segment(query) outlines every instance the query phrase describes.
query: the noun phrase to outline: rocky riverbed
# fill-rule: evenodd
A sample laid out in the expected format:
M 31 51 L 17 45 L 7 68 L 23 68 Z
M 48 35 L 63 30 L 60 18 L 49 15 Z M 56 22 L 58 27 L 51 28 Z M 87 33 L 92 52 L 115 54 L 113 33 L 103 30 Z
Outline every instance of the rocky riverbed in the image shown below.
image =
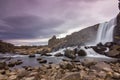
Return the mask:
M 61 49 L 58 51 L 50 53 L 42 52 L 44 53 L 32 54 L 27 55 L 15 54 L 0 54 L 0 80 L 120 80 L 120 67 L 119 52 L 120 46 L 116 44 L 110 43 L 108 43 L 104 45 L 100 43 L 101 44 L 97 44 L 97 46 L 82 46 L 78 48 L 79 47 L 72 47 Z M 109 58 L 112 57 L 114 58 Z M 108 56 L 110 57 L 107 57 Z
M 0 80 L 120 80 L 120 63 L 117 59 L 117 61 L 108 62 L 104 61 L 95 61 L 92 57 L 91 59 L 87 59 L 81 62 L 80 61 L 70 60 L 64 60 L 62 61 L 58 64 L 51 64 L 53 63 L 45 64 L 46 63 L 40 65 L 42 66 L 38 66 L 36 67 L 37 66 L 32 67 L 28 66 L 23 66 L 22 68 L 16 69 L 11 70 L 8 65 L 4 62 L 0 62 Z

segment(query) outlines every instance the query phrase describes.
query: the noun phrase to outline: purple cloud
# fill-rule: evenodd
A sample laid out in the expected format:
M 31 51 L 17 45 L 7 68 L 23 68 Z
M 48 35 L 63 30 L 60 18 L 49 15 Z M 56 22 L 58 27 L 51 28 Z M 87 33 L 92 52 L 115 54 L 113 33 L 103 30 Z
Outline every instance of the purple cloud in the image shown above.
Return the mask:
M 116 0 L 0 0 L 0 39 L 13 42 L 18 44 L 21 43 L 20 40 L 24 40 L 27 44 L 27 40 L 28 42 L 28 44 L 35 44 L 39 42 L 41 38 L 42 39 L 49 39 L 52 35 L 56 35 L 59 37 L 62 37 L 66 35 L 66 34 L 70 34 L 72 32 L 77 31 L 83 28 L 99 23 L 107 21 L 114 17 L 118 14 L 118 1 Z M 39 39 L 38 41 L 33 43 L 28 40 L 33 40 L 31 39 Z M 40 42 L 43 43 L 47 43 L 46 40 L 44 41 L 46 42 Z M 60 36 L 61 34 L 65 34 L 61 36 Z M 17 39 L 18 41 L 18 42 L 16 41 Z

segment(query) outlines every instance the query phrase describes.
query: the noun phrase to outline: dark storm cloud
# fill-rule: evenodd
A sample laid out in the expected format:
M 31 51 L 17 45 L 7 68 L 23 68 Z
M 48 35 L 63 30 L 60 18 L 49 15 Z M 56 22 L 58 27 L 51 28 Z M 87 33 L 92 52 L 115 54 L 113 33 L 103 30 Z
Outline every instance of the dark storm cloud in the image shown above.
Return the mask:
M 1 30 L 0 33 L 0 38 L 3 39 L 30 39 L 35 38 L 44 37 L 44 38 L 52 35 L 53 34 L 59 33 L 60 32 L 56 32 L 54 29 L 55 27 L 60 25 L 60 24 L 64 22 L 62 21 L 53 19 L 49 20 L 44 20 L 44 19 L 37 16 L 14 16 L 10 17 L 7 17 L 1 20 L 4 22 L 6 22 L 4 23 L 8 25 L 7 26 L 3 25 L 0 25 Z

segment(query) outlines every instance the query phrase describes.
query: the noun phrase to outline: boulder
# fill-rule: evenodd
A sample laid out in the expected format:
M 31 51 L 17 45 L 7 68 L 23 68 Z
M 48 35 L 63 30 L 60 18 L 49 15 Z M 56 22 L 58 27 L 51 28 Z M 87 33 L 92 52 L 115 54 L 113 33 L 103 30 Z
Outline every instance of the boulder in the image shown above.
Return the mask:
M 115 50 L 112 50 L 107 53 L 106 52 L 106 56 L 112 57 L 115 58 L 120 58 L 120 51 L 118 51 L 114 49 Z
M 37 58 L 37 61 L 42 60 L 42 58 Z
M 15 64 L 17 65 L 21 65 L 23 63 L 22 60 L 17 60 Z
M 110 48 L 115 44 L 117 43 L 112 42 L 108 42 L 104 44 L 104 46 Z
M 72 50 L 67 50 L 69 49 L 65 50 L 64 56 L 69 57 L 67 58 L 75 59 L 76 57 L 76 55 L 74 51 Z
M 42 54 L 40 55 L 45 55 L 43 54 L 47 55 L 46 54 L 51 52 L 51 49 L 50 48 L 46 48 L 39 52 L 40 53 Z
M 89 67 L 96 64 L 96 63 L 95 59 L 89 58 L 91 59 L 84 59 L 84 61 L 82 61 L 82 64 L 87 67 Z
M 106 56 L 117 58 L 120 58 L 120 46 L 119 45 L 116 45 L 112 46 L 110 51 L 107 53 L 106 52 Z
M 57 53 L 53 56 L 60 57 L 64 55 L 60 53 Z
M 12 75 L 7 79 L 12 80 L 17 80 L 17 75 Z
M 96 45 L 99 47 L 103 47 L 104 46 L 101 42 Z
M 19 69 L 17 72 L 18 79 L 19 78 L 21 78 L 26 76 L 30 73 L 26 70 L 24 69 Z
M 104 54 L 107 49 L 108 48 L 103 46 L 103 47 L 94 46 L 94 47 L 91 48 L 96 52 L 100 54 Z
M 110 68 L 112 67 L 107 63 L 103 62 L 98 62 L 98 63 L 92 66 L 91 65 L 91 69 L 94 69 L 98 71 L 104 70 L 105 71 L 110 72 L 114 71 Z
M 35 56 L 35 54 L 31 54 L 30 53 L 29 58 L 34 58 Z
M 120 73 L 114 72 L 113 74 L 113 78 L 116 79 L 120 79 Z
M 58 65 L 63 69 L 67 69 L 71 70 L 75 67 L 74 66 L 71 62 L 62 62 Z
M 77 52 L 78 56 L 86 56 L 88 54 L 83 50 L 82 49 Z
M 5 69 L 7 65 L 6 62 L 0 62 L 0 69 Z
M 62 79 L 63 80 L 81 80 L 80 75 L 80 73 L 78 72 L 72 72 L 74 73 L 69 73 L 65 75 Z
M 0 80 L 8 80 L 8 77 L 5 75 L 1 75 L 0 73 Z
M 10 61 L 8 64 L 9 67 L 14 67 L 16 64 L 16 62 L 14 61 Z
M 23 63 L 22 60 L 18 60 L 16 61 L 10 61 L 7 65 L 10 67 L 14 67 L 15 65 L 19 65 Z
M 39 63 L 47 63 L 47 60 L 42 60 L 44 59 L 40 60 L 39 59 Z
M 35 76 L 31 76 L 33 77 L 25 77 L 24 80 L 37 80 Z

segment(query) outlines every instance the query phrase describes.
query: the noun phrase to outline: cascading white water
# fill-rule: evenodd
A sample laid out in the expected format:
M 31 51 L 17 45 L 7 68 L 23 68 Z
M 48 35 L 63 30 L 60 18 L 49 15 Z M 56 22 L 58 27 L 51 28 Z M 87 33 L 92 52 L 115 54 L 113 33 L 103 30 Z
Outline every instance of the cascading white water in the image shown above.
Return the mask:
M 110 22 L 101 23 L 99 26 L 96 39 L 94 43 L 96 44 L 87 44 L 90 46 L 94 45 L 94 46 L 99 43 L 101 42 L 101 43 L 105 44 L 107 42 L 112 42 L 113 40 L 113 31 L 116 24 L 116 18 L 109 21 Z M 102 55 L 99 54 L 95 52 L 92 48 L 88 49 L 85 49 L 84 46 L 80 48 L 83 49 L 85 52 L 86 50 L 87 56 L 88 57 L 96 57 L 109 58 L 109 57 Z M 64 55 L 64 50 L 66 49 L 62 49 L 59 51 L 58 52 L 62 52 Z M 57 52 L 55 52 L 51 54 L 56 54 Z
M 104 44 L 107 42 L 112 42 L 113 40 L 113 31 L 116 24 L 116 18 L 109 21 L 110 22 L 101 23 L 99 26 L 96 40 L 96 44 L 100 43 L 100 42 Z
M 95 41 L 95 45 L 101 42 L 103 44 L 105 44 L 107 42 L 112 42 L 113 40 L 113 36 L 114 28 L 116 25 L 116 18 L 109 21 L 110 22 L 101 23 L 99 26 L 96 39 Z M 101 55 L 97 53 L 92 49 L 87 49 L 89 50 L 85 50 L 89 56 L 95 56 L 100 57 L 104 57 L 109 58 L 103 55 Z

